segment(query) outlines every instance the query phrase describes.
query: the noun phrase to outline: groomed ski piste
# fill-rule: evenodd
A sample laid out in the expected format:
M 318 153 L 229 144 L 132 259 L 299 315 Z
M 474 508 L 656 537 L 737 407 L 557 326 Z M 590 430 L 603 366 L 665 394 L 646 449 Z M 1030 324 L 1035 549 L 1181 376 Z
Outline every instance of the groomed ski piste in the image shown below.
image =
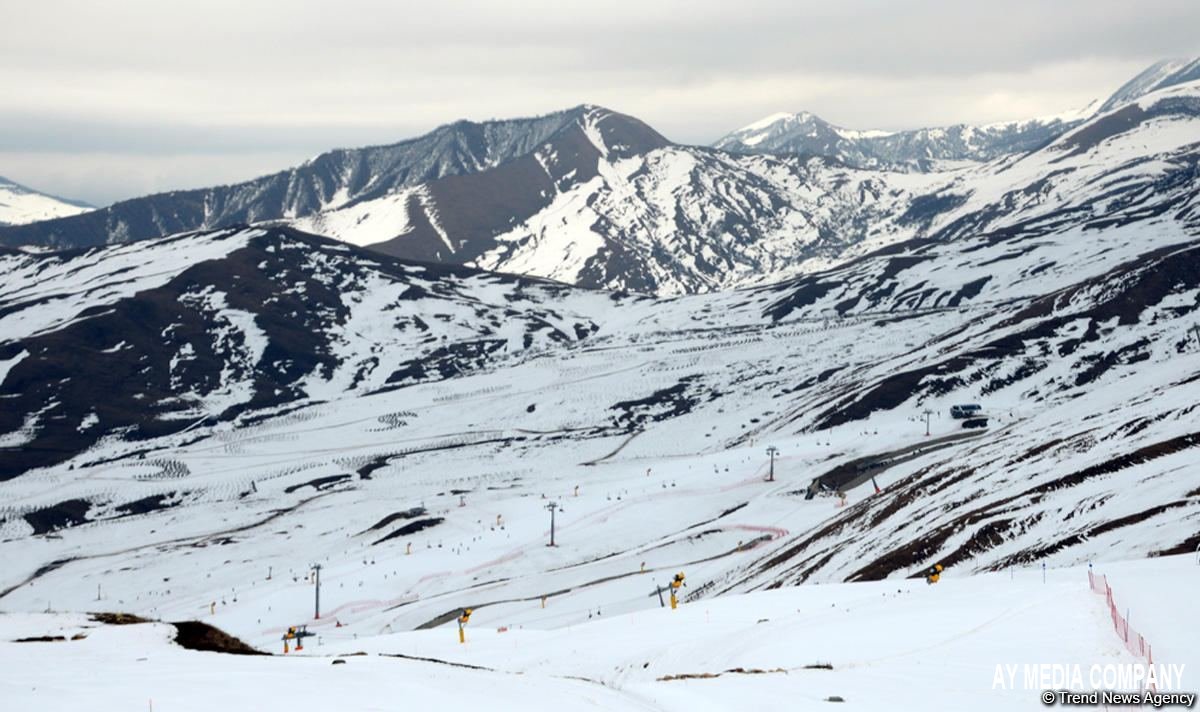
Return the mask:
M 535 624 L 561 602 L 543 611 L 536 603 L 509 609 L 507 618 L 530 621 L 527 626 L 496 626 L 504 617 L 481 610 L 471 618 L 463 645 L 449 629 L 373 634 L 326 628 L 290 656 L 257 657 L 185 650 L 172 643 L 177 631 L 168 624 L 104 625 L 78 614 L 29 614 L 0 616 L 0 663 L 5 671 L 2 686 L 7 710 L 185 710 L 327 709 L 386 710 L 397 706 L 500 709 L 756 710 L 827 707 L 864 710 L 960 709 L 1005 710 L 1042 708 L 1042 678 L 1027 688 L 1025 666 L 1031 666 L 1053 686 L 1057 670 L 1103 670 L 1138 664 L 1113 631 L 1104 599 L 1088 589 L 1086 567 L 1041 572 L 1032 570 L 948 578 L 933 586 L 915 580 L 802 586 L 708 600 L 671 609 L 651 608 L 567 625 Z M 1194 633 L 1199 623 L 1194 600 L 1198 564 L 1191 556 L 1104 565 L 1107 576 L 1141 616 L 1140 625 L 1172 657 L 1156 659 L 1176 689 L 1188 689 L 1200 651 Z M 7 642 L 44 636 L 64 638 L 48 642 Z M 638 579 L 644 589 L 652 575 Z

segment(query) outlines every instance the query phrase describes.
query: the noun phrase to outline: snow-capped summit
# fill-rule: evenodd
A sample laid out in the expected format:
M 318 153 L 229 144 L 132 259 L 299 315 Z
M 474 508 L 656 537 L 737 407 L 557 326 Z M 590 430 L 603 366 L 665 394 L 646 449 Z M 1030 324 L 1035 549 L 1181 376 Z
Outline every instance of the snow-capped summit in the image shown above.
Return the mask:
M 93 208 L 89 205 L 78 201 L 70 201 L 33 190 L 0 176 L 0 225 L 18 225 L 87 212 Z
M 1116 90 L 1098 109 L 1096 113 L 1105 113 L 1124 104 L 1131 102 L 1153 91 L 1200 79 L 1200 56 L 1190 58 L 1176 58 L 1163 60 L 1152 65 Z
M 72 248 L 145 239 L 181 232 L 282 219 L 291 220 L 385 196 L 427 182 L 489 170 L 520 157 L 526 157 L 558 133 L 580 126 L 583 120 L 605 110 L 592 106 L 581 106 L 536 117 L 477 122 L 462 120 L 439 127 L 422 136 L 388 145 L 328 151 L 296 167 L 234 185 L 162 193 L 122 201 L 91 213 L 0 230 L 0 244 L 11 246 L 30 245 L 57 248 Z M 614 134 L 612 145 L 617 153 L 663 144 L 666 140 L 637 120 L 629 119 L 640 127 Z M 611 132 L 615 124 L 611 119 L 606 125 Z
M 790 147 L 789 153 L 834 156 L 843 148 L 844 139 L 843 130 L 808 112 L 793 113 L 777 113 L 743 127 L 718 141 L 714 147 L 741 152 L 743 148 L 758 149 L 764 152 L 776 152 L 768 149 L 786 145 Z
M 1087 116 L 1077 111 L 1057 116 L 976 126 L 961 124 L 945 127 L 898 131 L 848 129 L 834 125 L 807 111 L 793 114 L 774 114 L 727 135 L 714 143 L 714 147 L 737 153 L 814 155 L 832 158 L 855 167 L 925 170 L 955 161 L 987 161 L 1011 153 L 1031 150 L 1045 144 Z

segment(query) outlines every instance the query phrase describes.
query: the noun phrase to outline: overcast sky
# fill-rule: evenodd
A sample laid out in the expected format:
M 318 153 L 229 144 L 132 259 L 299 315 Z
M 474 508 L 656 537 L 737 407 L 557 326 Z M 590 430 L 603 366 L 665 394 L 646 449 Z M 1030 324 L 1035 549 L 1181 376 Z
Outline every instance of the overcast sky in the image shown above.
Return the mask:
M 462 1 L 344 0 L 321 2 L 262 0 L 0 0 L 0 175 L 45 191 L 101 204 L 154 191 L 232 182 L 293 165 L 329 148 L 394 142 L 459 118 L 481 119 L 539 114 L 588 102 L 636 115 L 675 141 L 703 144 L 771 112 L 809 110 L 842 127 L 887 129 L 1023 118 L 1078 108 L 1106 94 L 1158 58 L 1200 54 L 1200 3 L 1196 0 L 1018 0 L 758 2 L 753 0 Z

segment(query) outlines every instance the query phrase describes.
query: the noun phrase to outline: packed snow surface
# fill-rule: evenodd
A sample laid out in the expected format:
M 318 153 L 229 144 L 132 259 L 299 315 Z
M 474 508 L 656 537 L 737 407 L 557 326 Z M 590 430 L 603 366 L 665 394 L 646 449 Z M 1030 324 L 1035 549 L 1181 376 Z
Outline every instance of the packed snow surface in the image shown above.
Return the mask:
M 282 706 L 292 710 L 384 710 L 402 700 L 406 706 L 514 710 L 610 709 L 619 710 L 760 710 L 822 705 L 836 696 L 851 710 L 965 709 L 1005 711 L 1042 708 L 1042 678 L 1026 681 L 1026 666 L 1082 670 L 1081 674 L 1138 663 L 1112 629 L 1104 596 L 1091 592 L 1084 567 L 1046 571 L 1029 569 L 961 578 L 948 573 L 936 586 L 914 581 L 803 586 L 596 618 L 566 627 L 553 621 L 558 604 L 525 603 L 524 625 L 482 610 L 471 616 L 462 645 L 453 626 L 414 632 L 373 632 L 357 626 L 309 625 L 318 634 L 288 656 L 250 657 L 184 650 L 172 644 L 175 631 L 164 623 L 106 627 L 78 614 L 33 613 L 0 615 L 0 662 L 6 673 L 0 686 L 9 709 L 169 710 L 264 709 Z M 1145 562 L 1115 563 L 1102 567 L 1146 634 L 1156 641 L 1155 663 L 1169 675 L 1158 683 L 1158 691 L 1194 689 L 1200 650 L 1194 635 L 1200 616 L 1185 591 L 1196 586 L 1196 561 L 1188 556 Z M 641 594 L 653 577 L 646 573 L 627 586 Z M 54 642 L 12 642 L 42 636 L 63 636 Z M 257 605 L 249 591 L 238 607 Z

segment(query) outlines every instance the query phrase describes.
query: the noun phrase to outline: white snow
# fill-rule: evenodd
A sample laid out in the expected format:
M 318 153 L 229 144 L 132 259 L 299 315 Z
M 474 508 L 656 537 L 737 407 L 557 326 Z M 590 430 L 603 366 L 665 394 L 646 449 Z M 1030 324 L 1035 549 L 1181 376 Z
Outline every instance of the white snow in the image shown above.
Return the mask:
M 78 318 L 83 308 L 105 306 L 138 292 L 161 285 L 187 266 L 224 256 L 244 246 L 248 240 L 261 232 L 256 230 L 209 232 L 198 238 L 170 237 L 115 246 L 103 251 L 103 259 L 81 265 L 78 261 L 63 261 L 53 257 L 0 256 L 0 268 L 6 276 L 0 287 L 0 306 L 26 305 L 0 317 L 0 338 L 16 339 L 59 327 Z
M 18 225 L 84 213 L 92 209 L 63 201 L 55 197 L 36 192 L 0 178 L 0 225 Z
M 787 709 L 802 704 L 817 707 L 836 695 L 851 710 L 927 709 L 1040 710 L 1042 690 L 1057 688 L 1053 674 L 1078 669 L 1085 683 L 1061 688 L 1092 690 L 1089 678 L 1096 669 L 1101 689 L 1139 690 L 1141 686 L 1105 685 L 1102 672 L 1146 664 L 1127 653 L 1111 627 L 1103 597 L 1089 590 L 1084 569 L 1049 570 L 1046 580 L 1035 570 L 967 577 L 948 575 L 934 587 L 911 581 L 800 587 L 684 604 L 676 610 L 654 608 L 569 626 L 506 626 L 482 609 L 471 617 L 463 646 L 451 626 L 428 631 L 364 634 L 355 626 L 336 630 L 323 625 L 302 651 L 283 657 L 247 657 L 186 651 L 172 644 L 173 629 L 162 623 L 107 627 L 78 614 L 0 614 L 0 664 L 5 667 L 5 700 L 16 709 L 162 710 L 265 709 L 281 706 L 294 710 L 370 710 L 391 699 L 413 707 L 548 710 L 587 708 L 645 710 Z M 1108 565 L 1104 569 L 1128 601 L 1144 597 L 1157 604 L 1134 608 L 1143 624 L 1182 632 L 1200 625 L 1196 608 L 1177 596 L 1164 606 L 1158 591 L 1184 592 L 1193 582 L 1195 565 L 1188 556 L 1162 560 Z M 1193 690 L 1200 650 L 1194 635 L 1177 635 L 1155 658 L 1159 692 Z M 16 643 L 13 639 L 62 635 L 63 641 Z M 552 621 L 554 604 L 531 611 Z
M 11 358 L 4 360 L 0 360 L 0 385 L 3 385 L 4 381 L 11 369 L 21 362 L 29 353 L 23 350 Z
M 796 114 L 785 112 L 777 112 L 749 124 L 739 129 L 734 133 L 747 133 L 756 131 L 767 128 L 779 122 L 793 118 Z
M 421 189 L 413 188 L 398 191 L 385 197 L 321 212 L 292 221 L 293 226 L 302 230 L 341 240 L 360 247 L 386 241 L 411 231 L 412 227 L 408 209 L 410 200 Z

